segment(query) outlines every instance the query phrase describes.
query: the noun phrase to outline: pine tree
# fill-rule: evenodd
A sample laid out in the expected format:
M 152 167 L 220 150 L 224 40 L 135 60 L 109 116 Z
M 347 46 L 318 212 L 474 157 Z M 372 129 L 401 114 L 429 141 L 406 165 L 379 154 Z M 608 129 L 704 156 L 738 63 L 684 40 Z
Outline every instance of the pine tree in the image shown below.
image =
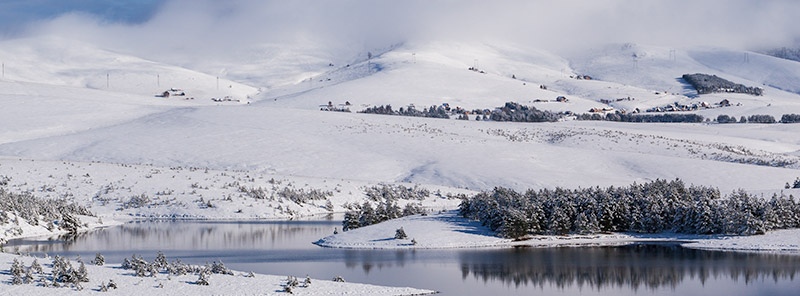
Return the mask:
M 78 269 L 74 271 L 71 277 L 75 280 L 73 281 L 82 282 L 87 282 L 89 281 L 88 276 L 88 272 L 85 265 L 82 261 L 79 261 L 80 264 Z
M 104 264 L 104 258 L 100 253 L 96 253 L 96 254 L 95 258 L 91 261 L 89 262 L 91 263 L 98 266 L 103 266 Z
M 369 202 L 364 202 L 364 203 L 361 208 L 361 214 L 359 218 L 359 223 L 360 227 L 371 225 L 375 223 L 377 219 L 376 214 L 373 208 Z
M 157 255 L 153 262 L 156 267 L 160 269 L 162 268 L 166 268 L 169 265 L 167 260 L 163 252 L 159 251 L 158 250 Z
M 198 285 L 203 285 L 208 286 L 209 284 L 209 278 L 210 276 L 205 272 L 201 272 L 200 271 L 198 280 L 194 283 Z
M 12 264 L 10 269 L 10 273 L 12 276 L 12 284 L 17 285 L 19 285 L 23 283 L 23 279 L 22 277 L 25 272 L 24 268 L 20 261 L 18 261 L 15 257 Z
M 360 227 L 359 216 L 358 212 L 353 211 L 349 211 L 344 214 L 346 215 L 345 216 L 343 222 L 343 231 L 346 231 L 354 229 Z
M 403 228 L 402 227 L 396 230 L 395 239 L 405 239 L 408 237 L 405 232 Z
M 29 269 L 33 272 L 37 273 L 38 274 L 42 274 L 43 272 L 42 266 L 39 264 L 37 259 L 34 259 Z

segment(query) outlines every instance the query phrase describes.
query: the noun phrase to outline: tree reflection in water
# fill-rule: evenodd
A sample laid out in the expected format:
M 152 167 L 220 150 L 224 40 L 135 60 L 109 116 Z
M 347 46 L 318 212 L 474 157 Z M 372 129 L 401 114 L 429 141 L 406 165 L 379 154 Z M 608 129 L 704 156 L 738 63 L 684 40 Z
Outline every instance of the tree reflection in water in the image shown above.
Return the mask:
M 784 280 L 793 281 L 795 275 L 800 269 L 800 256 L 792 255 L 693 250 L 675 245 L 631 245 L 619 247 L 600 247 L 521 249 L 510 251 L 479 252 L 467 251 L 460 253 L 462 278 L 466 279 L 471 274 L 476 278 L 484 281 L 497 280 L 517 286 L 526 285 L 544 286 L 553 284 L 560 288 L 572 286 L 583 287 L 587 286 L 598 289 L 609 287 L 627 287 L 637 290 L 642 287 L 653 289 L 664 287 L 674 287 L 681 283 L 686 277 L 699 279 L 703 284 L 710 278 L 727 277 L 734 281 L 743 280 L 746 285 L 756 280 L 770 279 L 775 281 Z

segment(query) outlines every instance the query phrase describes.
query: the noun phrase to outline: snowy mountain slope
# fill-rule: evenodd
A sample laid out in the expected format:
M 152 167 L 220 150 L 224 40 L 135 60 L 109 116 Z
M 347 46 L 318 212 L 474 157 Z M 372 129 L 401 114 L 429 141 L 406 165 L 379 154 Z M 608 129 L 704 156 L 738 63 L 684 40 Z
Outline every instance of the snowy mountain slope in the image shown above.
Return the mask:
M 703 102 L 715 103 L 728 98 L 734 105 L 741 103 L 743 107 L 728 113 L 755 113 L 779 115 L 783 113 L 798 112 L 800 108 L 797 104 L 800 98 L 796 93 L 796 81 L 800 80 L 800 63 L 771 57 L 751 52 L 729 50 L 718 48 L 674 48 L 650 46 L 635 44 L 615 44 L 599 48 L 571 54 L 570 61 L 576 72 L 589 75 L 596 79 L 626 87 L 633 86 L 641 90 L 628 89 L 621 93 L 617 93 L 616 97 L 625 97 L 629 92 L 631 97 L 636 97 L 635 101 L 615 103 L 615 105 L 626 109 L 662 106 L 676 102 L 687 104 Z M 765 96 L 760 97 L 738 94 L 711 94 L 697 96 L 695 90 L 680 78 L 684 74 L 693 73 L 713 74 L 737 83 L 765 88 Z M 597 98 L 590 93 L 597 92 L 596 90 L 580 89 L 573 91 L 584 96 Z M 723 112 L 715 109 L 702 112 L 715 116 Z M 599 94 L 603 96 L 610 96 L 608 92 Z
M 674 125 L 567 122 L 552 124 L 528 124 L 428 119 L 273 108 L 252 106 L 172 110 L 118 125 L 73 134 L 0 145 L 0 154 L 32 158 L 131 163 L 150 163 L 161 166 L 192 166 L 253 171 L 289 175 L 367 180 L 375 182 L 405 181 L 475 189 L 490 189 L 497 185 L 518 188 L 564 186 L 568 187 L 627 184 L 639 180 L 684 178 L 690 183 L 718 186 L 724 191 L 742 188 L 757 190 L 780 189 L 784 183 L 798 177 L 797 156 L 782 154 L 797 149 L 797 125 L 771 125 L 745 130 L 723 125 L 679 124 Z M 786 169 L 757 164 L 785 160 Z M 775 142 L 784 147 L 767 152 L 753 147 L 770 146 Z
M 0 114 L 3 127 L 0 131 L 0 143 L 5 143 L 71 133 L 116 124 L 165 110 L 176 103 L 153 97 L 134 95 L 75 87 L 26 82 L 20 82 L 0 81 Z
M 312 82 L 305 81 L 292 93 L 286 90 L 274 90 L 263 94 L 263 104 L 306 109 L 315 109 L 329 101 L 335 104 L 343 104 L 347 101 L 355 105 L 352 110 L 359 110 L 369 106 L 389 104 L 397 108 L 413 104 L 418 108 L 446 103 L 468 109 L 491 109 L 511 100 L 531 104 L 537 99 L 553 101 L 564 92 L 540 89 L 539 85 L 560 79 L 558 70 L 553 70 L 546 67 L 565 67 L 565 63 L 557 57 L 543 53 L 527 54 L 514 52 L 510 55 L 531 60 L 526 62 L 520 62 L 504 56 L 502 51 L 486 46 L 468 46 L 460 44 L 433 44 L 424 46 L 414 45 L 404 45 L 368 61 L 364 61 L 343 69 L 338 69 L 316 76 Z M 603 104 L 577 97 L 570 97 L 570 103 L 541 103 L 545 109 L 584 111 Z M 476 58 L 479 71 L 471 71 L 467 69 L 474 66 Z M 519 76 L 513 80 L 512 75 Z
M 623 110 L 646 109 L 671 105 L 676 102 L 687 105 L 705 103 L 714 104 L 726 99 L 732 102 L 733 107 L 706 109 L 699 112 L 713 118 L 718 114 L 751 115 L 756 112 L 780 116 L 785 113 L 800 112 L 800 95 L 784 90 L 792 90 L 791 82 L 800 79 L 795 73 L 800 70 L 797 63 L 753 54 L 752 62 L 742 65 L 730 60 L 733 51 L 698 48 L 676 49 L 631 44 L 607 46 L 601 49 L 589 49 L 563 57 L 542 50 L 520 47 L 482 44 L 444 43 L 415 44 L 409 43 L 391 49 L 386 53 L 348 67 L 332 69 L 293 85 L 271 89 L 262 94 L 263 103 L 283 107 L 315 109 L 330 102 L 342 107 L 346 101 L 352 103 L 351 110 L 360 110 L 368 106 L 390 104 L 396 108 L 414 104 L 417 108 L 446 103 L 471 110 L 497 107 L 510 100 L 531 105 L 544 110 L 586 113 L 590 108 L 611 106 Z M 686 73 L 704 73 L 715 74 L 738 83 L 766 87 L 766 95 L 761 97 L 739 94 L 710 94 L 697 96 L 693 88 L 679 78 Z M 557 96 L 567 96 L 569 103 L 552 103 Z M 592 79 L 574 79 L 580 75 L 589 75 Z M 547 86 L 547 90 L 539 89 L 540 84 Z M 551 102 L 535 102 L 544 99 Z M 634 66 L 633 55 L 637 57 Z M 468 71 L 472 67 L 478 71 Z M 604 100 L 612 101 L 605 105 Z
M 758 53 L 737 51 L 720 48 L 702 49 L 692 50 L 688 52 L 688 56 L 707 67 L 723 73 L 734 75 L 753 82 L 789 92 L 800 94 L 800 86 L 797 82 L 800 77 L 800 62 L 790 61 Z
M 97 48 L 92 45 L 57 37 L 24 38 L 0 42 L 0 59 L 5 61 L 5 81 L 31 82 L 80 87 L 147 96 L 154 96 L 172 88 L 182 89 L 186 94 L 186 98 L 193 97 L 199 102 L 211 104 L 210 97 L 219 98 L 227 96 L 244 101 L 249 97 L 258 93 L 256 88 L 224 79 L 219 79 L 219 87 L 214 76 L 162 63 L 158 63 Z

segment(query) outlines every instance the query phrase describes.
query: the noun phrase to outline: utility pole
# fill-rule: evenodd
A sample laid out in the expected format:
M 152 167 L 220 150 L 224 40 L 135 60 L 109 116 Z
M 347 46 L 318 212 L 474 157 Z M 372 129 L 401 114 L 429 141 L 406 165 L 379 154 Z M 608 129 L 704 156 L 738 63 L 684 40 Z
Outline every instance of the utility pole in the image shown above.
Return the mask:
M 670 61 L 675 62 L 676 60 L 676 51 L 677 50 L 673 49 L 671 50 L 670 51 Z
M 412 53 L 412 61 L 415 65 L 416 63 L 416 53 Z
M 161 88 L 160 87 L 160 74 L 157 74 L 157 87 Z
M 219 78 L 217 75 L 216 80 L 216 89 L 219 90 Z
M 110 87 L 110 73 L 107 73 L 107 89 L 111 88 Z
M 4 80 L 5 75 L 4 77 L 5 70 L 4 72 L 4 63 L 2 63 L 2 77 Z
M 744 61 L 745 63 L 749 63 L 749 53 L 745 52 L 744 55 Z

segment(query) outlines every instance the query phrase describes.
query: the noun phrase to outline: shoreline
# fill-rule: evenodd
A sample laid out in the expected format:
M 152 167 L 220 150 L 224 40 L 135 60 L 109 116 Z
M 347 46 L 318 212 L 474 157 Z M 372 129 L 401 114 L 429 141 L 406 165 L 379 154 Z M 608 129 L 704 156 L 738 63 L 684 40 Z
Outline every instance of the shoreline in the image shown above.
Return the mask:
M 642 234 L 636 233 L 622 233 L 556 236 L 552 235 L 535 235 L 522 240 L 516 240 L 499 237 L 478 222 L 459 217 L 453 210 L 445 213 L 422 216 L 418 215 L 400 218 L 331 235 L 314 242 L 317 246 L 330 248 L 353 249 L 486 249 L 578 247 L 593 247 L 616 246 L 634 244 L 677 244 L 684 248 L 725 251 L 794 254 L 800 255 L 800 229 L 791 229 L 771 231 L 763 235 L 743 236 L 721 235 L 696 235 L 673 233 Z M 395 230 L 402 227 L 408 235 L 408 239 L 397 239 L 393 237 Z M 412 238 L 416 241 L 416 246 L 410 242 Z

